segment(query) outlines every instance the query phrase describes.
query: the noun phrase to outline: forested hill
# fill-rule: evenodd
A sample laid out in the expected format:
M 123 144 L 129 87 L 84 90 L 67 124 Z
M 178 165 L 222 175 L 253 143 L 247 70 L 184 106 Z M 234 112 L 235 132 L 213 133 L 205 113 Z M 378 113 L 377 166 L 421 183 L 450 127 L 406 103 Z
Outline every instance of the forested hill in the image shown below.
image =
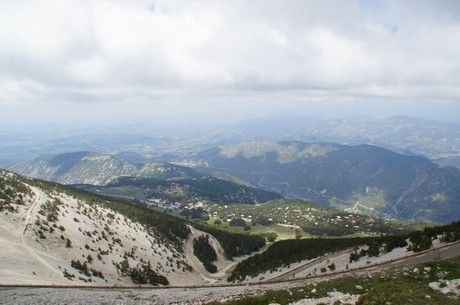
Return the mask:
M 203 151 L 186 160 L 201 170 L 224 172 L 246 181 L 257 187 L 284 195 L 308 200 L 321 204 L 343 208 L 351 211 L 402 219 L 427 220 L 445 223 L 460 219 L 460 170 L 453 167 L 440 167 L 424 157 L 401 155 L 382 148 L 368 145 L 351 146 L 327 143 L 307 143 L 290 141 L 292 142 L 250 142 Z
M 97 193 L 102 193 L 108 195 L 122 196 L 126 198 L 131 198 L 143 201 L 150 199 L 161 199 L 170 202 L 182 202 L 180 203 L 202 201 L 220 204 L 225 204 L 242 203 L 251 204 L 262 203 L 270 200 L 279 199 L 284 197 L 276 193 L 263 190 L 208 176 L 204 176 L 200 178 L 182 178 L 167 180 L 163 180 L 152 178 L 128 177 L 120 177 L 105 186 L 76 185 L 76 187 Z

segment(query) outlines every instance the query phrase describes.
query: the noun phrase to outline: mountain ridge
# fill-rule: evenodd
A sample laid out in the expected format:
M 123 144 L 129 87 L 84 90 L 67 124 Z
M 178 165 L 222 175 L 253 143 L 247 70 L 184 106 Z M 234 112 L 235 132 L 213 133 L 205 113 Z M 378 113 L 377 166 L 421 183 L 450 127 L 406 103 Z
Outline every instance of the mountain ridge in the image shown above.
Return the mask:
M 44 155 L 59 152 L 94 151 L 116 155 L 136 163 L 143 163 L 152 161 L 175 162 L 191 154 L 220 145 L 229 145 L 241 142 L 267 140 L 267 141 L 298 140 L 305 142 L 329 142 L 349 145 L 368 144 L 379 146 L 399 153 L 413 155 L 424 155 L 439 164 L 460 167 L 460 125 L 405 116 L 391 117 L 383 119 L 361 116 L 325 119 L 288 115 L 280 115 L 235 122 L 223 122 L 211 126 L 193 125 L 168 125 L 152 123 L 151 124 L 113 125 L 103 128 L 99 126 L 91 126 L 78 130 L 70 130 L 65 126 L 9 126 L 6 132 L 0 132 L 0 166 L 6 167 Z M 56 133 L 57 128 L 60 132 Z
M 192 169 L 185 167 L 168 163 L 157 162 L 153 162 L 142 164 L 136 164 L 126 160 L 107 154 L 92 152 L 75 152 L 41 156 L 31 161 L 23 162 L 7 168 L 14 172 L 31 177 L 64 184 L 84 184 L 103 185 L 109 183 L 118 177 L 127 176 L 147 177 L 154 178 L 191 177 L 198 177 L 202 175 Z
M 256 187 L 301 199 L 305 199 L 322 204 L 344 208 L 371 212 L 395 218 L 448 222 L 456 220 L 460 217 L 460 209 L 457 201 L 460 196 L 460 170 L 453 167 L 441 167 L 424 157 L 401 155 L 383 148 L 365 144 L 352 146 L 330 143 L 310 143 L 295 141 L 265 142 L 248 142 L 226 147 L 221 147 L 201 152 L 186 160 L 190 164 L 195 164 L 195 168 L 205 171 L 221 171 L 247 181 Z

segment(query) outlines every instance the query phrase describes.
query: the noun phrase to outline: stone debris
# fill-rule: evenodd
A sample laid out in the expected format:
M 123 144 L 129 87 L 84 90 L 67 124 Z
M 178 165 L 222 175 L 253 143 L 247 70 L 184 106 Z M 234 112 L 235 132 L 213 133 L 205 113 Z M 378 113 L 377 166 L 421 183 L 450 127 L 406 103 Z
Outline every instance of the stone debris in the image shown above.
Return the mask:
M 336 291 L 333 292 L 328 292 L 328 296 L 323 298 L 315 299 L 304 299 L 297 302 L 290 304 L 293 305 L 305 305 L 328 304 L 333 304 L 337 302 L 338 301 L 342 304 L 354 304 L 358 301 L 359 295 L 351 295 L 347 293 L 346 294 Z
M 441 280 L 438 282 L 433 282 L 429 283 L 429 287 L 446 295 L 452 295 L 456 297 L 460 297 L 460 279 L 456 279 L 454 280 Z

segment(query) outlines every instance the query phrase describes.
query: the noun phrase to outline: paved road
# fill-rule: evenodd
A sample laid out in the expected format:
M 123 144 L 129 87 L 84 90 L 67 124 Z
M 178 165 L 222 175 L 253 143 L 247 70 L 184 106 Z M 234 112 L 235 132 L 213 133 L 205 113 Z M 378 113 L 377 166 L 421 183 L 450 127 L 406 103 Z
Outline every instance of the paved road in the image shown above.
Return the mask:
M 394 267 L 408 266 L 427 262 L 441 259 L 445 259 L 460 256 L 460 241 L 455 243 L 441 248 L 436 248 L 419 254 L 415 254 L 412 256 L 398 259 L 395 261 L 391 261 L 380 263 L 376 265 L 367 265 L 357 269 L 352 269 L 348 271 L 345 271 L 332 274 L 323 274 L 315 276 L 311 276 L 311 278 L 331 276 L 338 274 L 342 274 L 351 273 L 363 270 L 371 270 Z M 293 275 L 305 270 L 318 263 L 318 261 L 323 261 L 327 259 L 334 260 L 332 259 L 338 256 L 349 250 L 345 250 L 329 256 L 319 258 L 296 268 L 288 271 L 267 281 L 269 282 L 289 280 L 293 280 Z M 305 279 L 305 277 L 300 277 L 297 279 Z
M 0 287 L 0 304 L 25 304 L 29 305 L 42 304 L 58 305 L 65 304 L 121 304 L 126 305 L 131 304 L 135 305 L 140 304 L 200 304 L 206 301 L 212 301 L 228 300 L 229 296 L 242 295 L 259 292 L 262 290 L 284 290 L 298 288 L 299 283 L 298 280 L 294 281 L 265 284 L 246 285 L 223 287 L 202 287 L 190 288 L 182 287 L 158 289 L 147 288 L 141 289 L 132 289 L 119 287 L 115 289 L 96 288 L 90 289 L 86 288 L 68 289 L 21 287 Z M 445 248 L 439 249 L 411 257 L 362 270 L 379 269 L 383 268 L 407 266 L 424 262 L 436 260 L 439 258 L 443 259 L 460 256 L 460 243 L 455 243 Z M 310 282 L 315 282 L 321 279 L 304 279 L 299 281 L 304 283 Z M 336 275 L 322 276 L 322 279 L 334 277 L 341 275 Z
M 385 265 L 389 265 L 392 267 L 398 267 L 411 265 L 423 263 L 435 260 L 451 258 L 455 257 L 460 256 L 460 241 L 444 248 L 438 249 L 433 249 L 432 251 L 418 255 L 399 261 L 390 263 Z

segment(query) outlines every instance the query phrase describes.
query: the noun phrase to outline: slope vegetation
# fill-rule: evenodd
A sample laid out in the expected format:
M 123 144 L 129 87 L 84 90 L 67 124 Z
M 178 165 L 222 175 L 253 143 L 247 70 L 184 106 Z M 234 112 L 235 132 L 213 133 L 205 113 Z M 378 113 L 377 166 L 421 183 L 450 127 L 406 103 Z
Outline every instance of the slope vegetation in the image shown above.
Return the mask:
M 129 197 L 143 202 L 150 199 L 161 199 L 170 202 L 174 202 L 203 201 L 222 204 L 241 203 L 253 204 L 281 198 L 283 197 L 278 194 L 251 187 L 246 186 L 208 176 L 204 176 L 199 178 L 178 178 L 166 180 L 161 180 L 153 178 L 125 177 L 121 177 L 104 186 L 78 185 L 77 187 L 93 192 L 102 193 L 107 195 L 111 195 Z

